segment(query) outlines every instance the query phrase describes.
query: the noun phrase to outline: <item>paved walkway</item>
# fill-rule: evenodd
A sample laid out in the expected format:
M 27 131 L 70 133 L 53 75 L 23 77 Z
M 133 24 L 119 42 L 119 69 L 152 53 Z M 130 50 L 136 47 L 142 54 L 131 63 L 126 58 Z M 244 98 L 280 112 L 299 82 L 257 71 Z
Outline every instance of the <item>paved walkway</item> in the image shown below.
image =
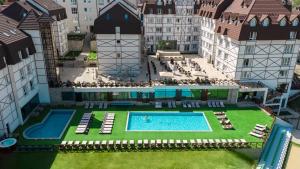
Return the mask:
M 300 155 L 300 147 L 298 146 L 292 145 L 291 150 L 289 154 L 289 158 L 287 162 L 286 169 L 299 169 L 300 163 L 299 159 Z
M 293 136 L 292 141 L 293 142 L 299 144 L 300 144 L 300 130 L 294 130 L 292 133 Z

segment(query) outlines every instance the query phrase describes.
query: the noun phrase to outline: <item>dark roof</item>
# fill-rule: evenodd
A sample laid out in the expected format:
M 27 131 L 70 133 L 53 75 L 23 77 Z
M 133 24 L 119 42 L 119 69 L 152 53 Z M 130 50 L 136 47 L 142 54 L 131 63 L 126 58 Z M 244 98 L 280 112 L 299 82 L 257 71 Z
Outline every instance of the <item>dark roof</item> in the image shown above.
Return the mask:
M 4 15 L 9 17 L 19 22 L 20 21 L 26 16 L 28 12 L 32 10 L 36 14 L 41 15 L 42 13 L 34 8 L 29 3 L 25 2 L 16 1 L 4 9 L 1 13 L 5 14 Z
M 41 11 L 41 12 L 45 12 L 40 8 L 42 8 L 48 12 L 47 14 L 51 16 L 55 16 L 57 21 L 59 21 L 67 18 L 67 16 L 65 8 L 60 5 L 54 1 L 52 0 L 25 0 L 37 9 Z
M 158 10 L 161 9 L 162 11 L 161 15 L 162 14 L 175 14 L 176 12 L 175 8 L 175 4 L 174 0 L 171 0 L 171 4 L 167 3 L 166 4 L 163 0 L 161 4 L 162 5 L 158 5 L 156 0 L 148 0 L 144 2 L 142 9 L 142 13 L 145 14 L 158 14 Z
M 27 15 L 20 23 L 18 27 L 21 29 L 26 30 L 37 30 L 39 29 L 38 16 L 31 10 Z
M 249 40 L 250 32 L 257 32 L 257 40 L 288 40 L 290 35 L 290 31 L 300 32 L 300 26 L 292 26 L 291 23 L 295 18 L 299 18 L 299 13 L 291 12 L 289 5 L 283 4 L 281 0 L 234 0 L 230 6 L 223 12 L 216 25 L 216 32 L 224 35 L 225 29 L 228 37 L 238 40 Z M 270 25 L 266 27 L 262 27 L 262 23 L 267 17 L 270 21 Z M 287 19 L 287 25 L 283 27 L 278 24 L 283 18 Z M 250 22 L 252 19 L 256 19 L 257 23 L 256 27 L 250 27 Z M 299 35 L 297 35 L 297 39 L 299 39 Z
M 15 64 L 19 62 L 20 60 L 18 53 L 19 50 L 23 53 L 24 53 L 23 58 L 29 57 L 26 54 L 25 49 L 28 48 L 29 50 L 29 54 L 31 54 L 35 53 L 35 48 L 32 40 L 30 36 L 25 33 L 17 28 L 18 24 L 19 23 L 7 17 L 2 14 L 0 14 L 0 43 L 2 46 L 7 63 L 8 64 Z
M 141 34 L 142 30 L 141 20 L 137 14 L 137 12 L 136 8 L 128 5 L 126 1 L 115 0 L 102 9 L 99 16 L 95 21 L 94 26 L 94 33 L 97 34 L 115 34 L 115 27 L 120 27 L 120 33 L 123 34 Z

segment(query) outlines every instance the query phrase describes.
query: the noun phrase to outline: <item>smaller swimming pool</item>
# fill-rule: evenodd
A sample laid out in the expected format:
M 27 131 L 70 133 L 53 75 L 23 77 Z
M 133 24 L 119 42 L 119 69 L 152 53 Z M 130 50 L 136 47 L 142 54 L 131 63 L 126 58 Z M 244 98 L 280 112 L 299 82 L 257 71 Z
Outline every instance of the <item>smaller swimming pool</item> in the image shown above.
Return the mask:
M 63 109 L 54 109 L 56 110 L 51 110 L 41 123 L 35 124 L 27 128 L 23 133 L 24 138 L 29 139 L 60 139 L 68 125 L 72 118 L 75 112 L 75 110 Z
M 203 112 L 129 112 L 127 122 L 126 131 L 158 131 L 158 132 L 162 131 L 185 132 L 208 132 L 212 131 L 212 130 Z

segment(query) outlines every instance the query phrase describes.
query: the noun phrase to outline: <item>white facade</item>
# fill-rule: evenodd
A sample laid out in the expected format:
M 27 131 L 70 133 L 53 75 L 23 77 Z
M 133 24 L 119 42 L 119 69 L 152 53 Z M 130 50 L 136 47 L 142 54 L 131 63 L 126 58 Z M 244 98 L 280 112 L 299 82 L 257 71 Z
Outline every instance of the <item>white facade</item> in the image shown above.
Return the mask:
M 131 77 L 136 76 L 140 73 L 141 57 L 141 35 L 133 34 L 122 34 L 97 34 L 96 38 L 97 46 L 97 55 L 99 68 L 99 72 L 102 73 L 117 76 L 122 76 Z
M 192 0 L 187 1 L 176 1 L 175 11 L 169 11 L 170 14 L 144 14 L 144 21 L 143 19 L 145 30 L 145 44 L 149 52 L 156 52 L 156 45 L 162 40 L 173 40 L 177 41 L 177 48 L 180 52 L 189 53 L 198 53 L 199 39 L 199 16 L 194 15 L 194 1 Z
M 68 30 L 67 23 L 67 19 L 63 19 L 65 20 L 56 21 L 54 22 L 52 28 L 53 26 L 53 30 L 55 37 L 55 45 L 59 55 L 61 56 L 65 55 L 68 51 L 68 42 L 67 35 L 69 31 Z
M 85 33 L 85 32 L 89 32 L 93 29 L 94 21 L 98 16 L 100 10 L 112 1 L 113 0 L 55 0 L 55 1 L 66 9 L 68 19 L 67 20 L 67 26 L 70 32 L 71 31 L 79 31 Z M 126 0 L 128 1 L 135 5 L 137 5 L 137 0 Z

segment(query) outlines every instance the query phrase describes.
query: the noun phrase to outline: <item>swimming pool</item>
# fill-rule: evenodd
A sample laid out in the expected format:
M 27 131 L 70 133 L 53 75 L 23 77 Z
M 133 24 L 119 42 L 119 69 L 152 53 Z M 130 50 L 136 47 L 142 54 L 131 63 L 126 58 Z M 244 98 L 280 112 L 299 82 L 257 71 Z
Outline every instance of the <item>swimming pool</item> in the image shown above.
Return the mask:
M 185 132 L 208 132 L 212 131 L 212 130 L 203 112 L 129 112 L 128 115 L 127 122 L 126 131 L 164 131 Z
M 60 110 L 54 109 L 56 110 L 51 110 L 41 123 L 35 124 L 27 128 L 23 133 L 24 138 L 29 139 L 60 139 L 68 125 L 72 118 L 74 114 L 75 110 L 59 109 Z

